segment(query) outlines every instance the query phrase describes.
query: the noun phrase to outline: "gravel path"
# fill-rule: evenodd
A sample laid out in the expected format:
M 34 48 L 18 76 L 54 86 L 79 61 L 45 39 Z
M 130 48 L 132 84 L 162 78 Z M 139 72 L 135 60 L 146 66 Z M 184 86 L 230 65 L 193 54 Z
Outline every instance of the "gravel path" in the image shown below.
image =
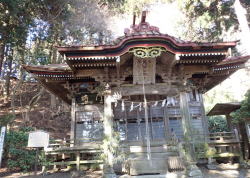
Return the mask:
M 44 176 L 41 175 L 35 176 L 31 174 L 10 173 L 4 172 L 6 173 L 0 173 L 0 177 L 11 178 L 101 178 L 102 172 L 100 171 L 94 171 L 96 172 L 91 172 L 81 173 L 79 176 L 79 173 L 75 172 L 58 172 L 50 173 Z M 204 167 L 201 167 L 201 169 L 204 175 L 204 178 L 250 178 L 250 169 L 223 169 L 213 170 L 209 170 Z M 144 176 L 136 176 L 136 178 L 141 178 Z M 153 176 L 147 176 L 147 177 L 151 178 Z

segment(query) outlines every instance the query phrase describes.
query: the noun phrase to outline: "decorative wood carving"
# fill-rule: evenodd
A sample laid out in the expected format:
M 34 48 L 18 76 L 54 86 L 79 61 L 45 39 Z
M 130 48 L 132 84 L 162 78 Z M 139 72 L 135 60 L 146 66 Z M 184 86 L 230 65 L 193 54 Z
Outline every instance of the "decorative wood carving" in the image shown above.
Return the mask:
M 155 77 L 156 59 L 154 58 L 140 58 L 134 57 L 133 60 L 133 84 L 143 84 L 144 81 L 144 84 L 154 84 L 155 82 Z
M 161 47 L 134 47 L 136 48 L 132 48 L 128 51 L 134 54 L 134 56 L 141 58 L 154 58 L 160 56 L 163 51 L 166 51 L 165 48 Z

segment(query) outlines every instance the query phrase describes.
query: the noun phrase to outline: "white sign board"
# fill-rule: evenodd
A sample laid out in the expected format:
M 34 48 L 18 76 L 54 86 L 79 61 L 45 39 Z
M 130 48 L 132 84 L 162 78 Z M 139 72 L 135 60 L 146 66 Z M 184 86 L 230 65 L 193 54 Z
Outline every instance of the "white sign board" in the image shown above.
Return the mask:
M 36 147 L 34 148 L 44 147 L 44 148 L 48 147 L 49 143 L 49 135 L 48 133 L 44 131 L 38 130 L 39 131 L 34 131 L 29 133 L 28 143 L 28 147 Z
M 2 158 L 3 150 L 4 140 L 5 136 L 6 128 L 4 125 L 1 129 L 0 142 L 0 168 L 1 166 Z

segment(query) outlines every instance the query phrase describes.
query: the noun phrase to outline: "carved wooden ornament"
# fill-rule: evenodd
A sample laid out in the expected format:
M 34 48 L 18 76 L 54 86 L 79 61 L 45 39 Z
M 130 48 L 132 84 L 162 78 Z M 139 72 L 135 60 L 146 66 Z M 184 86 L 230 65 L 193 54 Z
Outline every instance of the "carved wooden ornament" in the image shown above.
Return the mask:
M 132 48 L 128 51 L 134 54 L 134 56 L 138 57 L 139 58 L 153 58 L 157 57 L 161 55 L 161 52 L 166 51 L 165 48 L 161 47 L 136 47 Z

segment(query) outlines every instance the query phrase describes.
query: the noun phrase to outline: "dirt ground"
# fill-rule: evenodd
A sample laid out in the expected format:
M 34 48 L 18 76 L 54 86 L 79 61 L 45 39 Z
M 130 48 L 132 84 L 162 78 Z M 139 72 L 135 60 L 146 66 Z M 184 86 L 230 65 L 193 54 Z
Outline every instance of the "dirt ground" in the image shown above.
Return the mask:
M 28 173 L 24 174 L 18 173 L 9 172 L 5 170 L 5 172 L 2 168 L 0 171 L 0 177 L 11 178 L 100 178 L 102 174 L 102 172 L 101 171 L 87 172 L 83 173 L 73 172 L 62 172 L 64 171 L 58 172 L 51 172 L 45 175 L 40 174 L 36 176 L 35 177 L 34 173 Z M 232 167 L 233 168 L 219 168 L 216 170 L 209 170 L 204 167 L 200 167 L 203 173 L 204 177 L 205 178 L 250 178 L 250 169 L 236 169 Z M 152 176 L 143 176 L 145 177 L 152 178 Z M 137 177 L 138 178 L 141 176 Z
M 0 177 L 9 178 L 100 178 L 102 174 L 102 172 L 101 171 L 97 171 L 91 172 L 93 171 L 83 172 L 79 173 L 75 171 L 70 172 L 68 171 L 52 172 L 48 172 L 48 173 L 44 175 L 40 172 L 39 171 L 37 176 L 34 175 L 34 172 L 24 173 L 20 173 L 16 172 L 16 173 L 5 171 L 4 172 L 2 168 L 0 171 Z

